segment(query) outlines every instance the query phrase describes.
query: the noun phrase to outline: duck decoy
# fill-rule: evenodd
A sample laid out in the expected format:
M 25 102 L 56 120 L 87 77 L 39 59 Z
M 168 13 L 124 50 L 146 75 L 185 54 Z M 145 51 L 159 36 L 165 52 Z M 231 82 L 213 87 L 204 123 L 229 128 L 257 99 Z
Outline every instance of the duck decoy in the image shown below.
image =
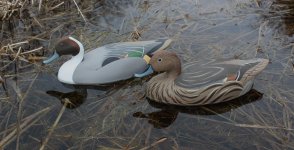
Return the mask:
M 187 106 L 213 104 L 231 100 L 246 94 L 252 87 L 255 76 L 261 72 L 268 64 L 269 60 L 259 58 L 248 60 L 241 60 L 237 59 L 227 60 L 216 60 L 196 61 L 187 63 L 182 66 L 179 58 L 174 52 L 164 51 L 159 51 L 152 56 L 150 62 L 150 66 L 148 70 L 141 74 L 136 74 L 135 77 L 142 77 L 152 73 L 153 71 L 164 72 L 154 77 L 148 81 L 146 89 L 146 96 L 155 101 L 161 103 Z
M 147 41 L 128 42 L 114 43 L 103 46 L 90 51 L 84 54 L 84 48 L 82 43 L 76 39 L 72 37 L 65 37 L 60 40 L 55 46 L 55 51 L 53 55 L 48 59 L 43 61 L 44 64 L 48 64 L 62 55 L 72 55 L 72 58 L 63 64 L 60 68 L 58 72 L 58 80 L 62 82 L 67 84 L 90 85 L 98 85 L 112 83 L 118 81 L 125 80 L 134 77 L 134 74 L 144 72 L 148 67 L 148 63 L 150 59 L 149 55 L 152 55 L 154 52 L 165 49 L 171 43 L 171 39 L 162 39 Z

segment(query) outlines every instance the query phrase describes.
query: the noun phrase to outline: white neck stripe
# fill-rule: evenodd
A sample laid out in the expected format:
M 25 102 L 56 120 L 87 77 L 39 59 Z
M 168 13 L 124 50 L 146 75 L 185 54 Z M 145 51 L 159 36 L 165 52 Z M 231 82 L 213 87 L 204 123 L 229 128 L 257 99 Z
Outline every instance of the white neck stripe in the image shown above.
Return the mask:
M 69 37 L 69 38 L 78 44 L 80 49 L 79 53 L 75 56 L 74 56 L 69 60 L 62 65 L 59 70 L 58 74 L 58 78 L 60 82 L 71 84 L 75 84 L 75 82 L 73 80 L 73 76 L 74 72 L 77 67 L 81 62 L 83 60 L 84 54 L 84 48 L 81 42 L 72 37 Z

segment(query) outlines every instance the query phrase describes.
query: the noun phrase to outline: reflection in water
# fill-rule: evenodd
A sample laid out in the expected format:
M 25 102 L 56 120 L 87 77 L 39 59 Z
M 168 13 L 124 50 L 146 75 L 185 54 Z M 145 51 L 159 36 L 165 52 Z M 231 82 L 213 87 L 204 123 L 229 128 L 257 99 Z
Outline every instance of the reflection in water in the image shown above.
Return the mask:
M 250 91 L 245 95 L 236 99 L 232 100 L 231 101 L 217 104 L 202 106 L 189 106 L 187 107 L 183 106 L 179 106 L 162 104 L 149 100 L 150 105 L 157 108 L 159 108 L 162 110 L 146 114 L 139 112 L 134 113 L 133 116 L 139 118 L 144 118 L 148 119 L 148 122 L 154 126 L 156 128 L 164 128 L 170 126 L 176 119 L 179 112 L 184 113 L 195 115 L 212 115 L 221 114 L 237 108 L 249 103 L 259 100 L 262 98 L 262 93 L 259 92 L 253 89 Z
M 179 112 L 180 111 L 169 109 L 162 109 L 162 110 L 146 114 L 145 114 L 141 112 L 137 112 L 133 114 L 134 117 L 139 118 L 144 118 L 148 119 L 148 123 L 152 124 L 155 128 L 165 128 L 172 124 L 176 119 Z
M 68 103 L 66 106 L 67 108 L 72 109 L 79 107 L 80 105 L 84 103 L 87 98 L 87 89 L 92 89 L 96 91 L 102 92 L 102 91 L 107 93 L 103 94 L 105 96 L 103 96 L 99 98 L 103 98 L 109 94 L 113 91 L 114 91 L 118 88 L 122 87 L 125 83 L 126 82 L 122 81 L 114 84 L 103 85 L 101 86 L 85 85 L 75 85 L 63 84 L 63 86 L 68 88 L 70 89 L 74 89 L 74 91 L 65 93 L 51 90 L 46 92 L 49 95 L 58 98 L 62 104 L 63 105 L 68 99 Z
M 67 108 L 72 109 L 79 107 L 82 103 L 83 104 L 87 97 L 87 89 L 82 89 L 78 91 L 76 91 L 65 93 L 57 91 L 48 91 L 46 92 L 47 94 L 55 97 L 59 99 L 63 106 L 67 99 L 69 103 L 66 106 Z

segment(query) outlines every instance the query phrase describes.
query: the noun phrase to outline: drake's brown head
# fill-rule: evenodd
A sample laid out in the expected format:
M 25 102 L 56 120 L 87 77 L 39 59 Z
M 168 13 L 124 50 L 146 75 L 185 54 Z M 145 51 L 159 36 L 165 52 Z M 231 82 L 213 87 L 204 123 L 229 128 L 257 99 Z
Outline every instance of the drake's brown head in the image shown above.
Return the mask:
M 55 46 L 55 50 L 53 55 L 49 58 L 43 61 L 44 64 L 46 64 L 50 63 L 58 58 L 63 55 L 69 55 L 76 56 L 82 50 L 83 52 L 83 45 L 77 40 L 72 37 L 65 37 L 60 40 L 59 41 Z
M 80 50 L 80 48 L 77 42 L 76 42 L 69 37 L 65 37 L 61 39 L 55 46 L 56 53 L 60 56 L 63 55 L 72 55 L 74 56 L 78 54 Z
M 179 75 L 181 72 L 181 63 L 179 58 L 176 54 L 176 53 L 163 50 L 164 51 L 159 51 L 157 52 L 151 57 L 150 64 L 152 67 L 154 71 L 159 72 L 167 72 L 167 74 L 175 77 Z

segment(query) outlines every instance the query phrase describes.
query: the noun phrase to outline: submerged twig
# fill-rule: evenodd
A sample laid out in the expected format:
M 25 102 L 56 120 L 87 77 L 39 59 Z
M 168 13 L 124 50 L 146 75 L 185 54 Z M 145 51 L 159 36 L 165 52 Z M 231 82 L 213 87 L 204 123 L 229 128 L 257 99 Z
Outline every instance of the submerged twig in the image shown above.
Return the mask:
M 32 53 L 43 49 L 43 47 L 38 47 L 38 48 L 24 52 L 21 53 L 21 55 L 26 54 Z
M 64 4 L 64 1 L 50 8 L 49 10 L 53 10 Z
M 22 120 L 22 123 L 21 123 L 19 128 L 22 130 L 18 132 L 20 133 L 23 133 L 25 131 L 37 122 L 41 117 L 47 113 L 50 109 L 51 108 L 47 107 L 42 110 L 31 115 L 27 117 Z M 11 132 L 3 139 L 0 142 L 0 149 L 4 148 L 7 145 L 13 141 L 13 139 L 15 139 L 17 135 L 18 130 L 17 128 L 15 129 Z
M 33 80 L 30 84 L 27 90 L 24 94 L 25 95 L 22 95 L 20 89 L 16 86 L 16 82 L 15 85 L 14 90 L 15 90 L 18 96 L 19 101 L 18 102 L 17 120 L 17 150 L 18 148 L 19 140 L 21 128 L 20 127 L 21 114 L 22 112 L 23 103 L 27 96 L 30 91 L 30 90 L 35 82 L 36 78 L 37 80 L 38 74 L 36 74 L 35 78 Z
M 40 150 L 44 150 L 44 149 L 48 142 L 53 132 L 60 120 L 66 108 L 66 106 L 70 101 L 66 98 L 65 102 L 59 113 L 59 114 L 56 119 L 54 123 L 51 128 L 50 130 L 49 128 L 49 132 L 46 138 L 42 144 L 42 147 L 41 145 Z
M 260 3 L 259 5 L 260 1 L 261 0 L 255 0 L 255 3 L 257 7 L 260 7 Z
M 42 1 L 43 0 L 39 0 L 39 3 L 38 10 L 41 11 Z
M 150 145 L 139 150 L 145 150 L 150 149 L 155 146 L 167 140 L 169 138 L 164 137 L 162 138 L 161 138 Z
M 87 23 L 87 22 L 83 14 L 80 9 L 75 0 L 73 0 L 73 1 L 76 6 L 78 10 L 78 11 L 82 17 L 85 23 Z

